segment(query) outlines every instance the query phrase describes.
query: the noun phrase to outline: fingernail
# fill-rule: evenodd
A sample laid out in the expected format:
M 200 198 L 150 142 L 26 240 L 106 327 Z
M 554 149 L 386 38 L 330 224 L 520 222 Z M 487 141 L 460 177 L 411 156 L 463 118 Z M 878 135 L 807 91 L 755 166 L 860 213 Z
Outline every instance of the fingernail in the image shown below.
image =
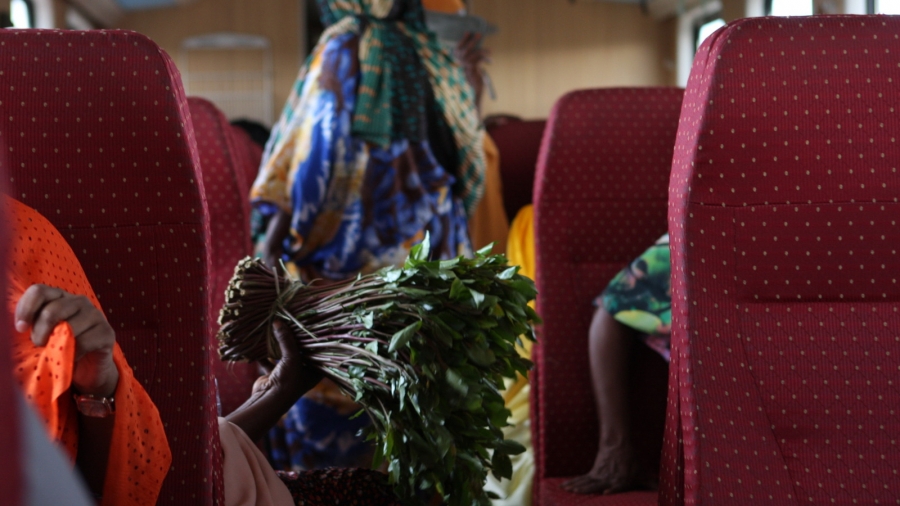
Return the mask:
M 28 323 L 23 320 L 19 320 L 15 322 L 15 327 L 18 332 L 22 333 L 28 330 Z

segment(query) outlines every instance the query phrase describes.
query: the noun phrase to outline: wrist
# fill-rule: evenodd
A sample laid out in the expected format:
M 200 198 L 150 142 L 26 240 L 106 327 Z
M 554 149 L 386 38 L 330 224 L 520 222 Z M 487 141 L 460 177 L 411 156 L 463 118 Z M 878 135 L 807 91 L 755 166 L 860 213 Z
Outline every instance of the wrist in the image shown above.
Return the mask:
M 88 382 L 81 382 L 73 380 L 72 386 L 74 393 L 82 395 L 88 395 L 98 397 L 110 398 L 114 396 L 117 389 L 119 378 L 119 373 L 114 364 L 100 377 Z

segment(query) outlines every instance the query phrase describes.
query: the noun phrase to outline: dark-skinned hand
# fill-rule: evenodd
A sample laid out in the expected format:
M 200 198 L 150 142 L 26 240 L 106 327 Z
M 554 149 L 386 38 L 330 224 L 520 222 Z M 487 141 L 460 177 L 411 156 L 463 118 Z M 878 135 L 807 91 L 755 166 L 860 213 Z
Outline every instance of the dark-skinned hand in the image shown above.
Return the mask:
M 17 304 L 15 312 L 15 327 L 18 332 L 23 333 L 31 329 L 31 340 L 35 346 L 42 347 L 46 345 L 55 327 L 64 322 L 69 323 L 76 341 L 76 350 L 72 386 L 80 394 L 111 397 L 115 392 L 119 377 L 119 373 L 113 361 L 113 351 L 116 340 L 114 331 L 101 311 L 94 306 L 87 297 L 71 294 L 61 289 L 39 284 L 29 286 Z
M 242 406 L 227 416 L 227 420 L 238 426 L 254 441 L 260 438 L 308 391 L 322 379 L 322 373 L 307 363 L 304 359 L 299 343 L 288 325 L 277 319 L 273 324 L 273 331 L 283 356 L 273 368 L 270 364 L 261 364 L 269 372 L 256 380 L 251 396 Z

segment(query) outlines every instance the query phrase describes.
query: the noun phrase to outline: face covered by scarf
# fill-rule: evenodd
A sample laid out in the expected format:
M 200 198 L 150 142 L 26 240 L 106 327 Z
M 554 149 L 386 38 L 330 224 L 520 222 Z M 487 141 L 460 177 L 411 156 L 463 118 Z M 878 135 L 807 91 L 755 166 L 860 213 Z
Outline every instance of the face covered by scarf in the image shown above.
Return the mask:
M 471 212 L 483 193 L 485 166 L 483 135 L 473 90 L 466 80 L 464 72 L 449 54 L 441 48 L 435 36 L 427 29 L 421 0 L 317 0 L 323 23 L 329 27 L 321 38 L 312 58 L 333 38 L 348 33 L 359 34 L 359 52 L 360 77 L 358 96 L 353 115 L 352 130 L 355 136 L 374 145 L 385 147 L 394 141 L 405 139 L 415 142 L 429 140 L 441 164 L 456 177 L 455 194 L 460 197 L 467 212 Z M 267 154 L 275 151 L 293 116 L 292 112 L 302 97 L 302 81 L 298 84 L 274 130 Z

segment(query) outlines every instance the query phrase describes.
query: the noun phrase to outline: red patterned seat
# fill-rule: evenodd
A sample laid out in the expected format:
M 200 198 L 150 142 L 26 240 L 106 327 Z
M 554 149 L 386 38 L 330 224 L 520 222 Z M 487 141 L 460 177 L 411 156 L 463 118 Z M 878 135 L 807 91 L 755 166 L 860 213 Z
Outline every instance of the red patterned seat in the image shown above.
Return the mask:
M 672 450 L 666 466 L 676 470 L 662 494 L 665 504 L 896 504 L 900 495 L 900 423 L 898 419 L 900 332 L 900 215 L 897 136 L 900 89 L 900 17 L 830 16 L 826 17 L 748 19 L 734 22 L 710 37 L 699 50 L 686 93 L 672 173 L 670 220 L 673 269 L 673 371 L 677 371 L 679 384 L 671 418 L 683 434 L 683 460 Z M 680 448 L 672 440 L 666 451 Z
M 544 320 L 535 351 L 536 375 L 532 377 L 532 430 L 536 456 L 535 502 L 541 506 L 614 503 L 655 504 L 656 493 L 636 493 L 623 496 L 579 496 L 565 492 L 558 486 L 562 479 L 588 472 L 597 453 L 598 429 L 588 361 L 588 331 L 594 308 L 591 303 L 617 272 L 666 232 L 666 209 L 668 180 L 682 94 L 677 88 L 623 88 L 582 91 L 565 95 L 554 108 L 545 133 L 535 181 L 535 223 L 537 264 L 538 310 Z M 664 394 L 659 393 L 655 402 L 645 396 L 654 389 L 665 392 L 666 362 L 644 347 L 636 346 L 635 383 L 633 410 L 635 442 L 646 466 L 657 469 L 662 435 Z
M 500 166 L 503 194 L 503 203 L 506 214 L 510 220 L 514 219 L 519 210 L 523 207 L 532 203 L 534 180 L 537 161 L 543 135 L 547 122 L 543 120 L 531 120 L 529 121 L 513 121 L 505 122 L 489 130 L 489 134 L 495 143 L 500 154 Z
M 81 262 L 135 373 L 159 408 L 173 454 L 173 463 L 160 496 L 160 504 L 212 504 L 222 497 L 221 458 L 210 369 L 208 305 L 208 219 L 192 129 L 178 73 L 169 57 L 147 37 L 127 31 L 94 31 L 0 30 L 0 69 L 2 73 L 0 134 L 8 146 L 8 183 L 16 198 L 41 212 L 63 233 Z
M 10 352 L 10 340 L 12 325 L 11 316 L 4 307 L 0 312 L 0 364 L 0 410 L 3 414 L 0 418 L 0 456 L 0 477 L 0 495 L 3 499 L 3 503 L 12 506 L 24 505 L 24 464 L 20 442 L 22 430 L 19 420 L 18 400 L 12 375 L 13 369 Z M 0 239 L 5 244 L 9 234 L 5 225 L 6 216 L 0 216 Z M 7 251 L 4 247 L 0 252 L 0 265 L 5 269 L 7 265 Z M 6 167 L 4 150 L 0 150 L 0 167 Z M 5 275 L 0 281 L 5 294 L 7 283 Z
M 188 104 L 192 119 L 209 213 L 212 258 L 210 320 L 215 322 L 225 299 L 224 294 L 238 261 L 251 254 L 249 193 L 245 175 L 247 160 L 246 147 L 238 148 L 231 126 L 221 111 L 209 101 L 196 97 L 189 97 Z M 212 360 L 223 415 L 230 413 L 249 398 L 253 383 L 257 376 L 255 366 L 251 364 L 223 362 L 217 355 L 216 324 L 210 327 L 210 348 L 213 355 Z
M 248 191 L 247 195 L 249 195 L 249 188 L 251 188 L 258 173 L 263 153 L 263 147 L 258 144 L 252 139 L 248 133 L 241 128 L 236 126 L 230 126 L 233 137 L 233 141 L 238 162 L 239 172 L 242 176 Z

